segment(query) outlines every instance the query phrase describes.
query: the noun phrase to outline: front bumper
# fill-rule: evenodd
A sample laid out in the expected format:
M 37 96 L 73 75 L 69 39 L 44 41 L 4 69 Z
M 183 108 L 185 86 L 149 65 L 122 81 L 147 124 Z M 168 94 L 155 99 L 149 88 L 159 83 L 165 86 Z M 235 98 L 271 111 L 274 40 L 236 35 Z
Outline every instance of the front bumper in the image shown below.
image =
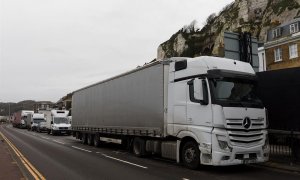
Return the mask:
M 71 132 L 72 131 L 68 129 L 64 130 L 66 129 L 62 130 L 53 130 L 54 133 L 66 134 L 70 134 Z
M 260 146 L 249 147 L 251 148 L 241 147 L 234 147 L 231 152 L 212 151 L 212 157 L 211 165 L 219 166 L 232 165 L 244 164 L 257 163 L 261 163 L 265 162 L 269 160 L 269 153 L 265 151 L 262 149 L 262 145 L 258 145 Z
M 45 127 L 39 127 L 38 130 L 41 131 L 46 132 L 47 130 L 47 128 Z
M 23 129 L 25 129 L 26 128 L 26 124 L 20 124 L 19 127 Z
M 212 143 L 209 149 L 204 150 L 199 146 L 200 151 L 202 152 L 200 158 L 202 164 L 217 166 L 237 165 L 242 164 L 261 163 L 265 162 L 269 160 L 269 146 L 267 138 L 267 131 L 265 130 L 262 131 L 263 135 L 261 135 L 262 139 L 259 141 L 252 143 L 245 143 L 241 145 L 235 145 L 228 139 L 230 139 L 225 130 L 215 129 L 212 135 Z M 227 146 L 221 148 L 219 141 L 226 142 Z

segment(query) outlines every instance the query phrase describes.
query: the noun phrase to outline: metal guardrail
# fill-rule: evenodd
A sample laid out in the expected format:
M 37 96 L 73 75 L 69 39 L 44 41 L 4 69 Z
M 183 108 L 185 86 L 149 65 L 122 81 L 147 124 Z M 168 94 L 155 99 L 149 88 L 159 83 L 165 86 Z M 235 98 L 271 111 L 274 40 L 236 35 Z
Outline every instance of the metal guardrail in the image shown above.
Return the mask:
M 292 131 L 274 130 L 270 129 L 269 132 L 270 153 L 270 160 L 285 163 L 296 164 L 300 164 L 300 131 Z

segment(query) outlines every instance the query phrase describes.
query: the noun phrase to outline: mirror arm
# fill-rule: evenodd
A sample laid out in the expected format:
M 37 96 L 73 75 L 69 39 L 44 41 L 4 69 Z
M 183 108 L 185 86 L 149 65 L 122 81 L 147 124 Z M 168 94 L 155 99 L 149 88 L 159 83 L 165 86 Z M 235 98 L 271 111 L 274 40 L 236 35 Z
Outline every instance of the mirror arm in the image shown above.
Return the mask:
M 203 79 L 202 80 L 203 95 L 203 99 L 201 105 L 208 105 L 209 101 L 208 93 L 208 89 L 206 81 Z

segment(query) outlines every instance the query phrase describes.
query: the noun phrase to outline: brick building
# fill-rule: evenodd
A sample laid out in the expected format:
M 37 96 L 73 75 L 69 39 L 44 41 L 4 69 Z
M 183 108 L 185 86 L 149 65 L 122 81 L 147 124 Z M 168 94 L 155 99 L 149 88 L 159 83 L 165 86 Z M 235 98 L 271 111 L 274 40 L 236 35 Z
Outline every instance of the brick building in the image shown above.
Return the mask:
M 267 70 L 272 70 L 283 69 L 287 68 L 300 67 L 300 31 L 300 17 L 276 27 L 268 31 L 267 37 L 267 41 L 264 46 L 265 51 L 266 61 Z

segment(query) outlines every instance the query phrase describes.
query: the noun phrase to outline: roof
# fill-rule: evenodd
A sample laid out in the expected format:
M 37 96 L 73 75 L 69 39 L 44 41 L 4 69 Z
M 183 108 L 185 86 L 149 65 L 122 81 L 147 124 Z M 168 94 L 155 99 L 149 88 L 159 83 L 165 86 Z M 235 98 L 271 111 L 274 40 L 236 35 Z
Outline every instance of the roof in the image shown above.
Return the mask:
M 296 18 L 290 21 L 283 23 L 280 25 L 275 28 L 282 27 L 283 27 L 294 23 L 300 21 L 300 17 Z

